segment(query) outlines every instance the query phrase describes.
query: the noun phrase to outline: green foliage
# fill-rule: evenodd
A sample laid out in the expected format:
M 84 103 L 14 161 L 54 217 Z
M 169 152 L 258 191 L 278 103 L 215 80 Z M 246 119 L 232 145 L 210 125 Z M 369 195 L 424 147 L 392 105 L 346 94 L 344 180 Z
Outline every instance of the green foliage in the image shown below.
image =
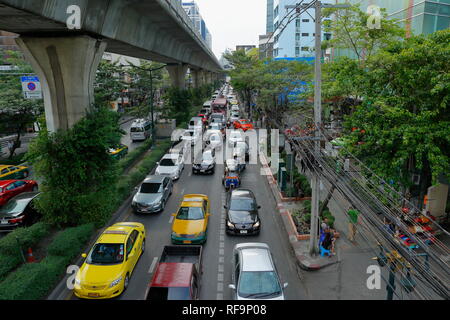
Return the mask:
M 31 247 L 37 243 L 42 239 L 48 235 L 50 231 L 50 226 L 43 222 L 39 222 L 29 227 L 21 227 L 9 233 L 4 237 L 0 239 L 0 254 L 7 255 L 16 255 L 20 256 L 17 240 L 18 238 L 22 250 L 25 250 L 29 247 Z
M 64 257 L 50 256 L 38 263 L 31 263 L 22 265 L 21 267 L 14 272 L 8 275 L 0 284 L 0 300 L 32 300 L 43 299 L 48 294 L 49 290 L 53 288 L 66 268 L 66 260 Z
M 348 133 L 347 150 L 361 159 L 378 174 L 388 181 L 400 182 L 406 186 L 410 185 L 410 170 L 419 169 L 425 182 L 437 181 L 438 174 L 450 172 L 449 150 L 450 140 L 450 67 L 448 61 L 450 54 L 450 30 L 442 30 L 427 36 L 417 36 L 391 45 L 370 58 L 367 62 L 364 71 L 364 80 L 360 84 L 364 97 L 364 104 L 357 107 L 355 112 L 346 119 L 345 126 Z M 366 130 L 363 135 L 359 131 L 349 132 L 354 127 Z M 414 168 L 408 168 L 407 163 L 412 160 Z M 423 183 L 422 188 L 427 187 L 427 183 Z
M 168 112 L 166 115 L 167 118 L 176 119 L 176 123 L 180 123 L 188 121 L 189 119 L 191 108 L 191 96 L 190 91 L 174 87 L 170 87 L 166 92 L 163 98 Z
M 37 208 L 42 212 L 46 221 L 58 226 L 68 226 L 94 222 L 101 226 L 108 219 L 112 209 L 111 195 L 118 177 L 117 162 L 108 155 L 107 150 L 111 145 L 116 145 L 120 142 L 121 132 L 118 122 L 119 115 L 104 108 L 99 108 L 89 113 L 72 128 L 64 132 L 49 133 L 45 130 L 41 131 L 38 138 L 31 143 L 28 158 L 33 165 L 37 175 L 43 179 L 40 188 L 42 193 L 37 202 Z
M 23 259 L 18 255 L 4 255 L 0 254 L 0 282 L 5 278 L 7 274 L 22 263 L 23 263 Z
M 346 9 L 340 9 L 332 8 L 324 10 L 323 14 L 326 18 L 334 15 L 334 19 L 328 19 L 324 21 L 324 28 L 326 32 L 332 33 L 332 37 L 329 41 L 324 41 L 322 45 L 324 49 L 330 47 L 337 49 L 349 49 L 360 61 L 368 58 L 377 50 L 385 47 L 397 40 L 405 37 L 405 30 L 400 27 L 397 20 L 389 18 L 385 8 L 381 8 L 381 23 L 380 28 L 369 28 L 368 25 L 369 14 L 361 10 L 360 4 L 356 4 Z
M 130 152 L 123 158 L 119 161 L 119 164 L 120 172 L 122 172 L 132 165 L 142 154 L 148 151 L 151 147 L 153 143 L 152 139 L 148 138 L 150 139 L 145 140 L 139 147 Z
M 94 230 L 94 224 L 90 223 L 92 224 L 87 224 L 76 227 L 68 228 L 63 231 L 56 236 L 53 241 L 48 247 L 47 251 L 49 255 L 61 256 L 65 258 L 69 262 L 79 254 L 80 250 L 80 244 L 86 243 L 90 238 Z

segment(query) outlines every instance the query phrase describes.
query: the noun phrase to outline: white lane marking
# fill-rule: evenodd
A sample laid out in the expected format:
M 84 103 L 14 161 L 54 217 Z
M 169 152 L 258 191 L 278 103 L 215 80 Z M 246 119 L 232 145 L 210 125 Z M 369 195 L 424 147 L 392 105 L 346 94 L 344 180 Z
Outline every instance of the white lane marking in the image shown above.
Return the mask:
M 218 282 L 217 289 L 218 292 L 223 292 L 223 282 Z
M 217 300 L 223 300 L 223 294 L 222 293 L 218 293 L 216 299 Z
M 223 282 L 224 278 L 224 274 L 222 273 L 218 273 L 218 282 Z
M 169 220 L 169 224 L 173 222 L 174 216 L 171 215 Z
M 181 194 L 184 195 L 185 188 L 184 187 L 181 191 Z
M 219 238 L 220 242 L 224 242 L 224 235 L 222 234 L 220 234 Z
M 220 242 L 219 244 L 219 248 L 224 248 L 224 242 Z
M 148 271 L 149 274 L 153 273 L 155 267 L 158 260 L 158 257 L 154 257 L 152 262 Z
M 224 257 L 222 256 L 220 257 L 219 258 L 219 263 L 224 263 Z

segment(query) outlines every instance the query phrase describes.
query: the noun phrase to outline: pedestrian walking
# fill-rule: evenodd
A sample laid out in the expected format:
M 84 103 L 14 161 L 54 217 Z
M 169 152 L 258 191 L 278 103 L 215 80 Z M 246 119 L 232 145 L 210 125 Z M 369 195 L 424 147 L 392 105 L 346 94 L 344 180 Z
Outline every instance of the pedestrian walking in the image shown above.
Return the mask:
M 356 231 L 357 233 L 356 225 L 358 222 L 358 220 L 359 212 L 352 207 L 351 206 L 347 212 L 347 213 L 349 220 L 348 226 L 349 232 L 349 240 L 353 242 L 355 239 Z

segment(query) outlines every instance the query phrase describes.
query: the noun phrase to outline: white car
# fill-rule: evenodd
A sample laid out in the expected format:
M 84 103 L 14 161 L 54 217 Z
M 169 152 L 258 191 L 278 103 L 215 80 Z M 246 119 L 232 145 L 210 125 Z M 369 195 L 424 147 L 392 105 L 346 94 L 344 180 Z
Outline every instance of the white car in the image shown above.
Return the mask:
M 212 129 L 207 131 L 204 137 L 205 137 L 205 143 L 211 147 L 212 149 L 216 149 L 216 148 L 220 149 L 222 147 L 223 143 L 223 136 L 221 130 L 214 130 Z
M 235 112 L 239 113 L 240 111 L 239 105 L 232 105 L 231 108 L 231 112 Z
M 288 283 L 282 285 L 274 263 L 273 258 L 268 245 L 264 243 L 242 243 L 235 245 L 233 250 L 232 267 L 232 283 L 228 287 L 233 290 L 234 300 L 285 300 L 283 289 L 287 287 Z
M 193 146 L 198 143 L 198 142 L 200 139 L 200 132 L 199 130 L 189 129 L 185 131 L 181 138 L 181 140 L 185 142 L 186 143 L 190 143 L 192 147 Z
M 228 142 L 228 144 L 230 147 L 234 147 L 234 144 L 239 141 L 244 141 L 243 135 L 242 135 L 241 131 L 236 130 L 232 130 L 228 136 L 227 138 Z
M 232 112 L 229 119 L 231 122 L 232 123 L 239 120 L 240 119 L 240 115 L 239 112 Z
M 182 153 L 178 153 L 169 153 L 165 155 L 161 158 L 160 162 L 157 162 L 157 167 L 155 171 L 155 175 L 162 175 L 170 177 L 173 180 L 178 180 L 184 168 L 184 157 Z

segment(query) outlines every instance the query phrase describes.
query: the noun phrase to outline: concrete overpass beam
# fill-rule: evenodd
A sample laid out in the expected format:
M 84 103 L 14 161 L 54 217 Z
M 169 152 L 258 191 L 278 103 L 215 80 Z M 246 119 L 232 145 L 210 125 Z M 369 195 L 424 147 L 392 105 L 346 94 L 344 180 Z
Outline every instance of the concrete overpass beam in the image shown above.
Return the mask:
M 73 37 L 20 37 L 16 39 L 17 44 L 23 51 L 26 59 L 30 62 L 40 80 L 43 93 L 47 127 L 50 132 L 54 132 L 59 129 L 66 130 L 70 128 L 85 115 L 94 102 L 94 90 L 93 85 L 97 68 L 106 47 L 106 43 L 87 36 L 75 36 Z
M 167 65 L 166 68 L 172 81 L 172 85 L 181 89 L 185 89 L 185 78 L 188 67 L 187 65 L 180 64 L 178 65 Z

